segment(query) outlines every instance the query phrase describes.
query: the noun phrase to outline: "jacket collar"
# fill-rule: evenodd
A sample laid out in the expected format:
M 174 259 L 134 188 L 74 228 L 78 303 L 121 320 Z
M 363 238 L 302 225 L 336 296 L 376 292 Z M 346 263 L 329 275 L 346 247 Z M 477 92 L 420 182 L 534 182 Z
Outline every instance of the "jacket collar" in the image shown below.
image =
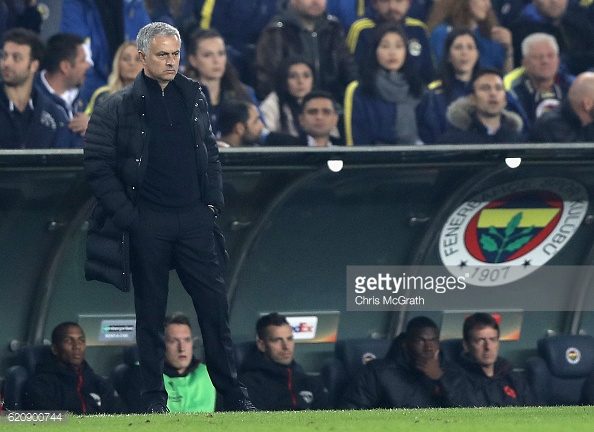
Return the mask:
M 464 131 L 469 130 L 475 119 L 476 110 L 475 106 L 471 104 L 469 96 L 459 98 L 448 107 L 446 115 L 447 120 L 455 127 Z M 518 132 L 522 132 L 523 122 L 520 116 L 505 109 L 502 112 L 501 126 L 506 124 Z

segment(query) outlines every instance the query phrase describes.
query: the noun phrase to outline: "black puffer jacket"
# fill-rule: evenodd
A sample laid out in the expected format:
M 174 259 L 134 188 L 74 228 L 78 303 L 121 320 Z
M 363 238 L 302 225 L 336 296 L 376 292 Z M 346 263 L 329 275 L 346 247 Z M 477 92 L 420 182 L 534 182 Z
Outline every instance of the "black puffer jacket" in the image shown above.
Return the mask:
M 475 406 L 477 402 L 474 390 L 464 372 L 459 366 L 441 359 L 440 364 L 443 374 L 439 380 L 433 380 L 415 367 L 403 348 L 404 335 L 400 335 L 393 343 L 387 358 L 374 360 L 366 364 L 354 378 L 344 397 L 342 406 L 347 409 L 400 408 L 459 407 Z
M 317 377 L 307 375 L 300 365 L 294 361 L 287 366 L 270 361 L 259 351 L 253 350 L 248 355 L 242 365 L 239 376 L 240 380 L 246 387 L 251 400 L 258 409 L 270 411 L 290 410 L 323 409 L 329 408 L 328 392 L 323 386 Z
M 126 412 L 124 406 L 111 384 L 107 379 L 95 374 L 86 361 L 78 368 L 71 366 L 65 366 L 53 358 L 51 362 L 39 364 L 35 375 L 28 381 L 25 394 L 25 407 L 30 410 L 63 410 L 77 414 L 120 413 Z
M 145 175 L 149 154 L 150 129 L 147 124 L 146 112 L 148 92 L 142 70 L 132 84 L 110 96 L 93 113 L 85 136 L 84 165 L 88 182 L 98 202 L 91 216 L 87 246 L 86 276 L 88 280 L 94 279 L 110 283 L 125 291 L 129 289 L 129 259 L 126 233 L 137 220 L 136 197 Z M 192 125 L 192 132 L 195 143 L 199 182 L 203 201 L 218 208 L 223 207 L 222 179 L 218 148 L 210 127 L 206 101 L 199 84 L 178 73 L 170 85 L 177 86 L 185 101 L 185 110 Z

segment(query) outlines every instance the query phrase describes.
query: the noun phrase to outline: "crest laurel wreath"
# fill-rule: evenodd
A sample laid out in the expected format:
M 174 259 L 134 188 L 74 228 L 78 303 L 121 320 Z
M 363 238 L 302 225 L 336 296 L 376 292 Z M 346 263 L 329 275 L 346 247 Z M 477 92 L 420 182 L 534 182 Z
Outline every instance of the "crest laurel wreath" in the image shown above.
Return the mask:
M 506 227 L 503 235 L 493 226 L 489 226 L 488 233 L 480 235 L 480 243 L 483 249 L 488 252 L 496 252 L 497 254 L 493 263 L 500 263 L 503 252 L 515 252 L 530 241 L 535 235 L 530 233 L 535 229 L 534 225 L 520 230 L 518 228 L 523 217 L 523 213 L 519 212 L 511 218 Z

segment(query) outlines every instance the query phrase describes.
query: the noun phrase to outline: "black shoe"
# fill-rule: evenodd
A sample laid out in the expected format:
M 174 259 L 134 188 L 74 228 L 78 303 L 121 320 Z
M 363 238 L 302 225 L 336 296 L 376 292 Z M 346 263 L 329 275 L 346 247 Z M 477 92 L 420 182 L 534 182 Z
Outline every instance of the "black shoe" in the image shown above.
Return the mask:
M 259 411 L 253 404 L 250 399 L 246 398 L 241 398 L 243 399 L 226 400 L 225 405 L 225 409 L 228 411 Z
M 167 407 L 167 406 L 160 402 L 153 402 L 155 403 L 151 403 L 145 411 L 146 414 L 165 414 L 170 413 L 170 411 Z

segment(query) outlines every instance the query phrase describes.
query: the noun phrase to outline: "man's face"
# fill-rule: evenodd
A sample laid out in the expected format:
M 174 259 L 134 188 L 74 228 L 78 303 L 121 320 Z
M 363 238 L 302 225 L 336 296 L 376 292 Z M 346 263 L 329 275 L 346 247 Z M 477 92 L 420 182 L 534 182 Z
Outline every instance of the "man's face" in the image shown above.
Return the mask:
M 165 329 L 164 335 L 166 351 L 165 354 L 165 361 L 171 366 L 181 373 L 183 373 L 190 364 L 193 356 L 193 342 L 191 330 L 186 324 L 169 324 Z
M 526 57 L 523 58 L 523 65 L 529 77 L 535 81 L 544 81 L 553 79 L 557 73 L 560 61 L 559 57 L 555 50 L 549 41 L 544 40 L 531 44 Z
M 314 98 L 309 100 L 303 108 L 303 112 L 299 115 L 299 121 L 303 129 L 306 133 L 314 138 L 320 138 L 329 137 L 332 130 L 336 127 L 338 120 L 338 115 L 337 115 L 331 100 L 326 98 Z
M 375 0 L 371 2 L 373 7 L 376 11 L 378 16 L 381 21 L 402 21 L 405 17 L 410 7 L 411 0 Z
M 413 361 L 419 359 L 430 359 L 434 357 L 439 350 L 439 335 L 437 329 L 430 327 L 426 327 L 418 330 L 413 334 L 411 338 L 406 340 L 406 347 L 409 354 L 412 357 Z
M 86 73 L 90 66 L 86 59 L 86 55 L 83 46 L 79 45 L 77 48 L 77 54 L 73 64 L 67 63 L 65 74 L 66 74 L 66 83 L 69 88 L 78 88 L 82 86 L 84 82 Z
M 294 344 L 292 328 L 287 324 L 279 326 L 271 325 L 267 327 L 267 337 L 263 340 L 257 338 L 256 342 L 259 350 L 265 354 L 269 359 L 276 363 L 283 365 L 289 365 L 293 360 Z
M 568 4 L 568 0 L 533 0 L 533 3 L 537 11 L 542 15 L 551 19 L 556 20 L 561 18 L 565 12 L 567 8 Z
M 143 63 L 144 73 L 149 77 L 158 81 L 160 85 L 164 86 L 174 79 L 179 68 L 180 54 L 180 41 L 174 36 L 156 36 L 151 41 L 148 55 L 140 52 L 140 57 Z
M 249 110 L 249 117 L 245 125 L 245 129 L 244 133 L 242 137 L 242 145 L 251 145 L 259 141 L 264 126 L 259 116 L 258 109 L 254 105 L 250 105 Z
M 53 353 L 59 360 L 62 364 L 70 366 L 80 366 L 83 362 L 85 358 L 86 346 L 86 338 L 81 328 L 77 326 L 69 326 L 67 329 L 62 340 L 55 345 L 52 344 L 51 348 Z
M 39 60 L 31 61 L 31 50 L 30 46 L 17 44 L 13 42 L 6 42 L 2 50 L 0 60 L 0 69 L 4 85 L 10 87 L 18 87 L 33 79 L 33 77 L 39 66 Z
M 485 74 L 478 78 L 474 83 L 474 92 L 470 95 L 471 101 L 475 104 L 477 113 L 479 116 L 492 117 L 500 116 L 507 103 L 502 78 L 495 74 Z
M 470 331 L 470 341 L 464 341 L 464 348 L 475 361 L 483 368 L 492 368 L 497 359 L 499 347 L 499 338 L 497 330 L 491 327 L 485 327 L 481 328 L 476 328 Z
M 309 19 L 313 19 L 321 16 L 325 12 L 327 4 L 327 0 L 290 0 L 290 5 L 295 12 L 304 18 Z

